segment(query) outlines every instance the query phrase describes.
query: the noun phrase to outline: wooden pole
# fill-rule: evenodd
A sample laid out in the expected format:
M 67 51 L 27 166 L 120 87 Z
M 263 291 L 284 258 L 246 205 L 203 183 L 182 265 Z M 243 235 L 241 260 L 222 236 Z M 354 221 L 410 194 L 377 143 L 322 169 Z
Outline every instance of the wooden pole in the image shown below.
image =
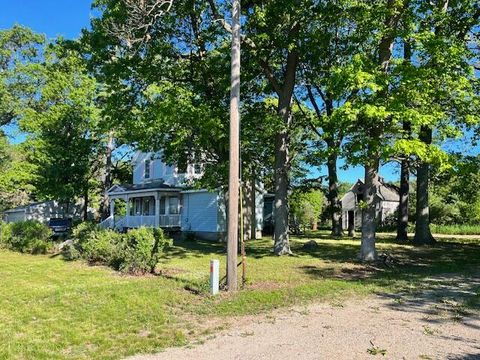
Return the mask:
M 231 60 L 231 89 L 230 112 L 230 147 L 229 180 L 228 230 L 227 249 L 227 285 L 228 291 L 232 292 L 237 291 L 237 268 L 239 213 L 239 158 L 240 148 L 239 144 L 240 132 L 240 114 L 239 110 L 240 96 L 240 44 L 241 40 L 240 35 L 240 0 L 233 0 L 232 17 L 232 37 Z

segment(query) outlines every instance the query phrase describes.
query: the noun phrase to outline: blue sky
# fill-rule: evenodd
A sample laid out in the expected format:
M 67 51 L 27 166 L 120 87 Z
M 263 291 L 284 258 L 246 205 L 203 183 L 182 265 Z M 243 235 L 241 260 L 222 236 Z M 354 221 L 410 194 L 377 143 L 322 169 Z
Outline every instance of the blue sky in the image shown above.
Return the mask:
M 30 27 L 36 32 L 43 33 L 49 38 L 53 38 L 57 36 L 61 36 L 72 39 L 79 36 L 82 28 L 88 27 L 93 13 L 90 9 L 92 0 L 0 0 L 0 29 L 4 29 L 9 28 L 15 24 L 19 24 Z M 347 170 L 339 169 L 339 176 L 341 181 L 355 182 L 357 178 L 363 178 L 363 167 L 354 167 Z M 381 174 L 387 181 L 397 181 L 398 177 L 398 165 L 394 164 L 389 164 L 381 168 Z M 13 142 L 21 142 L 23 138 L 13 126 L 6 129 Z M 312 176 L 318 177 L 327 173 L 325 167 L 311 170 Z M 461 142 L 455 142 L 452 147 L 461 147 Z M 478 146 L 474 151 L 478 154 Z M 469 146 L 463 142 L 463 146 Z M 345 165 L 341 162 L 339 166 Z
M 91 14 L 91 0 L 0 0 L 0 29 L 8 28 L 17 23 L 32 28 L 34 31 L 46 34 L 49 39 L 60 35 L 66 38 L 75 38 L 79 36 L 82 28 L 89 26 Z

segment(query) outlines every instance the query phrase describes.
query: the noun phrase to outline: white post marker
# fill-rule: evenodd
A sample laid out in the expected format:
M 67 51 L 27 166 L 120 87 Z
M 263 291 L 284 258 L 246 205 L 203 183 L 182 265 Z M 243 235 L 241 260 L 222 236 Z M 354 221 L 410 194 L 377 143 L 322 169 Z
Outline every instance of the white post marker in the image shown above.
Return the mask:
M 219 270 L 220 264 L 219 260 L 211 260 L 210 263 L 210 291 L 211 295 L 217 295 L 219 292 Z

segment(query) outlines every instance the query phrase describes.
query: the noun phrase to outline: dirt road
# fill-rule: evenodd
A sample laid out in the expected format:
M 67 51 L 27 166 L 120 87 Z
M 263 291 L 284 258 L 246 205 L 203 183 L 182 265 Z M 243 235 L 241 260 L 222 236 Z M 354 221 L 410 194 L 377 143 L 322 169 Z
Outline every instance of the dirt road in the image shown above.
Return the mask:
M 465 360 L 480 359 L 480 313 L 469 310 L 453 299 L 466 295 L 480 296 L 474 293 L 480 284 L 480 279 L 466 279 L 430 279 L 435 286 L 421 294 L 409 295 L 394 295 L 381 294 L 362 300 L 351 300 L 336 304 L 314 304 L 304 307 L 284 310 L 260 316 L 240 319 L 227 330 L 219 333 L 213 338 L 186 347 L 168 349 L 160 354 L 145 356 L 136 356 L 135 360 L 185 359 L 192 360 L 215 359 L 349 359 L 460 359 Z

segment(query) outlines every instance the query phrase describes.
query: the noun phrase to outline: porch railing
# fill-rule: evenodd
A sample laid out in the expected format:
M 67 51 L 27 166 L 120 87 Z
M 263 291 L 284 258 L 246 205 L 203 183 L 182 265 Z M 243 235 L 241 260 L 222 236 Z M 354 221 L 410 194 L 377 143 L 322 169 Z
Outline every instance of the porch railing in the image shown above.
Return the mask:
M 113 216 L 110 216 L 104 220 L 99 224 L 100 228 L 105 229 L 109 228 L 113 228 L 114 226 L 114 221 Z
M 135 216 L 115 217 L 115 223 L 113 217 L 110 216 L 98 225 L 103 228 L 114 228 L 118 230 L 125 228 L 151 227 L 156 227 L 156 216 Z M 181 215 L 177 214 L 178 215 L 159 215 L 159 227 L 181 227 Z
M 162 227 L 180 227 L 181 225 L 181 215 L 177 214 L 175 215 L 160 215 L 159 220 L 159 226 Z
M 146 216 L 127 216 L 126 219 L 126 224 L 125 226 L 129 228 L 136 228 L 144 226 L 145 227 L 155 227 L 155 216 L 148 216 L 144 215 Z

